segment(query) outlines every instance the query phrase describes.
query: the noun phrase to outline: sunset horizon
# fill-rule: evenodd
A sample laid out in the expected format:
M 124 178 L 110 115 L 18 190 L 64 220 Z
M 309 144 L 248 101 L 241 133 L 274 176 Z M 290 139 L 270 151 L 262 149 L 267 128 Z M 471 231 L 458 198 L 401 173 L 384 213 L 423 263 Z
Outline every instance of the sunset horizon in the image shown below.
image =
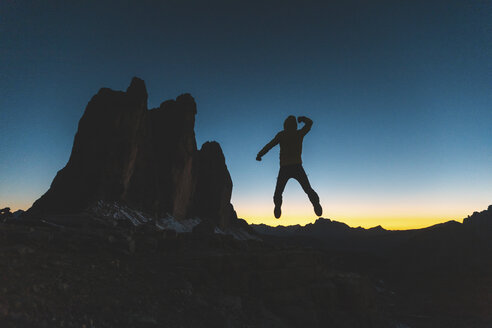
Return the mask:
M 463 219 L 476 212 L 486 210 L 490 204 L 485 198 L 479 199 L 472 204 L 458 206 L 453 202 L 441 202 L 440 206 L 435 206 L 419 208 L 407 203 L 407 207 L 394 208 L 385 203 L 387 210 L 383 207 L 375 210 L 374 205 L 360 205 L 356 208 L 348 202 L 333 200 L 332 206 L 327 200 L 322 217 L 344 223 L 351 227 L 361 227 L 366 229 L 379 226 L 389 230 L 405 230 L 425 228 L 437 224 L 453 220 L 461 223 Z M 242 199 L 234 200 L 236 191 L 234 186 L 232 201 L 238 216 L 250 224 L 264 224 L 272 226 L 304 225 L 314 223 L 318 218 L 312 211 L 312 206 L 307 198 L 302 192 L 298 186 L 293 187 L 296 181 L 289 181 L 284 198 L 286 202 L 284 206 L 284 213 L 280 219 L 276 219 L 273 215 L 273 205 L 270 194 L 265 196 L 266 201 L 260 201 L 256 203 Z M 24 202 L 3 202 L 0 207 L 10 207 L 12 211 L 21 210 L 25 211 L 31 207 L 33 202 L 41 196 L 43 192 L 31 200 Z M 272 181 L 271 190 L 275 186 Z M 379 202 L 384 204 L 384 198 Z M 248 205 L 254 208 L 248 210 Z M 415 205 L 420 204 L 416 201 Z M 234 184 L 234 175 L 232 178 Z
M 59 5 L 4 3 L 2 43 L 6 51 L 0 64 L 4 77 L 0 82 L 0 148 L 5 156 L 0 157 L 0 206 L 25 210 L 48 190 L 54 176 L 68 161 L 79 121 L 90 99 L 101 87 L 124 91 L 134 75 L 144 80 L 148 91 L 147 108 L 156 108 L 164 100 L 190 92 L 197 104 L 195 132 L 198 149 L 205 141 L 214 140 L 220 144 L 233 182 L 232 202 L 239 216 L 251 223 L 282 224 L 305 224 L 316 219 L 309 199 L 293 179 L 286 184 L 281 220 L 274 219 L 273 197 L 279 166 L 279 150 L 276 146 L 259 161 L 254 160 L 259 150 L 278 133 L 289 115 L 310 117 L 313 124 L 302 145 L 302 164 L 324 210 L 322 215 L 354 226 L 396 228 L 422 227 L 453 219 L 460 219 L 492 203 L 492 147 L 490 75 L 491 62 L 490 21 L 485 5 L 438 1 L 429 4 L 363 3 L 349 1 L 298 6 L 294 1 L 281 6 L 274 3 L 222 4 L 218 10 L 197 3 L 188 8 L 184 3 L 132 4 L 129 11 L 113 11 L 110 5 L 66 3 Z M 119 32 L 127 29 L 134 31 L 127 36 Z

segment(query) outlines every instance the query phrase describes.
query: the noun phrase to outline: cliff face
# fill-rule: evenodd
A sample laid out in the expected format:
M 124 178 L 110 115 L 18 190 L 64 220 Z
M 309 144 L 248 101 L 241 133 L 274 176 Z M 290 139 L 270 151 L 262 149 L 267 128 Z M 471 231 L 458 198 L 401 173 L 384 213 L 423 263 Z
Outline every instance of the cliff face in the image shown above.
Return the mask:
M 102 88 L 90 101 L 79 123 L 70 158 L 65 167 L 59 171 L 47 192 L 35 202 L 28 212 L 33 215 L 60 214 L 82 211 L 98 200 L 122 202 L 156 216 L 163 216 L 168 213 L 179 219 L 195 216 L 211 220 L 221 227 L 227 227 L 237 218 L 230 202 L 232 183 L 220 145 L 215 142 L 206 142 L 201 150 L 197 150 L 194 130 L 196 103 L 189 93 L 164 102 L 158 108 L 147 110 L 147 93 L 144 81 L 135 77 L 125 92 Z
M 230 201 L 232 192 L 232 181 L 225 163 L 225 158 L 219 144 L 215 142 L 207 142 L 202 145 L 201 150 L 196 154 L 193 169 L 193 176 L 198 177 L 195 181 L 192 207 L 193 215 L 213 221 L 220 227 L 226 227 L 230 217 L 237 219 L 236 214 Z

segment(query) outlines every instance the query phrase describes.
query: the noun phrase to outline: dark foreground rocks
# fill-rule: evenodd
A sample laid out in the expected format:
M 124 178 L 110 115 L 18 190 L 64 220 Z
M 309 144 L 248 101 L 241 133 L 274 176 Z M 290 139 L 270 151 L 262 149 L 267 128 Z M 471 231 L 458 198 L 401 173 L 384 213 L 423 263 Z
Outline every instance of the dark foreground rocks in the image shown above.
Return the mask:
M 0 224 L 0 327 L 396 327 L 386 309 L 385 296 L 369 278 L 357 274 L 335 270 L 331 264 L 332 260 L 326 253 L 308 249 L 281 247 L 257 241 L 238 241 L 227 235 L 216 234 L 208 235 L 188 233 L 178 234 L 172 231 L 148 231 L 146 227 L 129 229 L 121 227 L 84 227 L 87 219 L 82 216 L 69 218 L 69 222 L 80 222 L 69 226 L 58 225 Z
M 450 221 L 421 229 L 392 231 L 377 227 L 370 229 L 352 228 L 342 223 L 326 219 L 318 219 L 315 223 L 304 226 L 270 227 L 264 225 L 254 226 L 262 239 L 277 244 L 287 243 L 294 247 L 310 247 L 330 253 L 336 261 L 336 267 L 342 271 L 357 272 L 383 282 L 380 286 L 392 292 L 390 307 L 396 322 L 403 324 L 407 327 L 492 327 L 492 205 L 486 210 L 476 212 L 464 219 L 462 223 Z

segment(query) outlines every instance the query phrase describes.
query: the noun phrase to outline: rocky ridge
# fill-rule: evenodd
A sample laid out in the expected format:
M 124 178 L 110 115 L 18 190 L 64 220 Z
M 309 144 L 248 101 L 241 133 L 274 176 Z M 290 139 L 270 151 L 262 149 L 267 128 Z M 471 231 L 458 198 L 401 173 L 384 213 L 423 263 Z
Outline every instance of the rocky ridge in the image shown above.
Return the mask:
M 137 210 L 143 211 L 153 218 L 172 217 L 179 221 L 196 217 L 220 229 L 228 229 L 243 222 L 238 220 L 231 202 L 232 182 L 221 147 L 217 142 L 207 142 L 198 150 L 194 132 L 196 104 L 191 94 L 182 94 L 175 99 L 163 102 L 158 108 L 148 109 L 145 81 L 135 77 L 125 92 L 103 88 L 90 100 L 79 123 L 70 158 L 65 167 L 58 172 L 49 189 L 28 211 L 28 215 L 36 217 L 74 213 L 87 210 L 100 201 L 112 203 L 116 202 Z

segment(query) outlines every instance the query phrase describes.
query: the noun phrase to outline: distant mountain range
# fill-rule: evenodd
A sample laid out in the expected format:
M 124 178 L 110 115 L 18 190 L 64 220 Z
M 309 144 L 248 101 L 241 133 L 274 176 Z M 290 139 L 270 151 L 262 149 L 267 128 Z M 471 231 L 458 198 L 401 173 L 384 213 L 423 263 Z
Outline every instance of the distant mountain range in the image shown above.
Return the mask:
M 284 240 L 305 246 L 317 247 L 341 250 L 361 251 L 384 255 L 395 254 L 419 255 L 425 257 L 436 256 L 441 260 L 447 257 L 465 256 L 471 259 L 477 256 L 484 256 L 489 257 L 492 253 L 492 204 L 487 210 L 476 212 L 464 219 L 462 224 L 456 221 L 450 221 L 425 228 L 409 230 L 387 230 L 379 226 L 368 229 L 350 227 L 344 223 L 322 218 L 313 223 L 304 226 L 296 225 L 272 227 L 264 224 L 252 225 L 253 229 L 265 238 L 277 240 Z

